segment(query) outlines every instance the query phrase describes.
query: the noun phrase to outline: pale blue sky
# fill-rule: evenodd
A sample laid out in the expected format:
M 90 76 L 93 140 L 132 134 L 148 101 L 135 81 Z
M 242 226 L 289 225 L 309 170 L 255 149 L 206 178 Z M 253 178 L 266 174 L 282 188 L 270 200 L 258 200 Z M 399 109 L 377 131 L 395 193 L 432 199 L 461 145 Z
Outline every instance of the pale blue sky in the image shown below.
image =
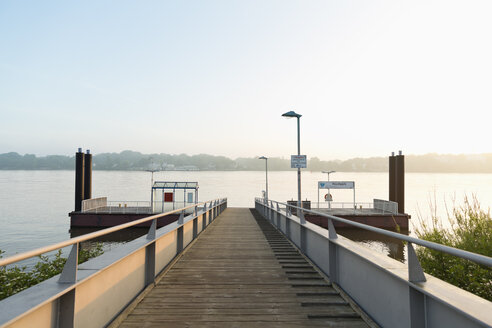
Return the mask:
M 488 1 L 202 1 L 0 1 L 0 153 L 12 151 L 39 154 L 73 154 L 77 147 L 91 148 L 94 153 L 113 152 L 129 149 L 146 153 L 207 153 L 232 157 L 264 155 L 287 157 L 296 151 L 296 121 L 280 118 L 282 113 L 293 109 L 301 114 L 301 153 L 326 159 L 379 156 L 401 149 L 407 154 L 492 152 L 489 134 L 492 103 L 492 3 Z

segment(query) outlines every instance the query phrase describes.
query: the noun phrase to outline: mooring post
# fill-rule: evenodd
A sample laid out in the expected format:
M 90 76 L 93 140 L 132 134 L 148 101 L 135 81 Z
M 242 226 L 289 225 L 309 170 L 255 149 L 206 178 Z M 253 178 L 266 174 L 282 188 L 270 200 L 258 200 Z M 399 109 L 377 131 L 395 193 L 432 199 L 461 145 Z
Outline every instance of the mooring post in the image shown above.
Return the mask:
M 84 157 L 84 194 L 83 198 L 84 200 L 89 199 L 91 199 L 92 193 L 92 154 L 90 154 L 90 150 L 88 148 Z
M 404 199 L 405 189 L 405 176 L 404 159 L 404 155 L 402 155 L 401 149 L 396 157 L 396 174 L 395 172 L 396 180 L 396 185 L 395 192 L 398 205 L 398 211 L 403 214 L 405 210 L 405 203 Z
M 75 212 L 80 212 L 82 209 L 82 201 L 84 198 L 84 159 L 85 157 L 83 151 L 82 153 L 82 148 L 79 148 L 75 156 L 75 206 L 74 208 Z
M 389 158 L 389 201 L 397 202 L 396 195 L 396 158 L 394 154 L 394 152 L 392 152 L 390 157 Z

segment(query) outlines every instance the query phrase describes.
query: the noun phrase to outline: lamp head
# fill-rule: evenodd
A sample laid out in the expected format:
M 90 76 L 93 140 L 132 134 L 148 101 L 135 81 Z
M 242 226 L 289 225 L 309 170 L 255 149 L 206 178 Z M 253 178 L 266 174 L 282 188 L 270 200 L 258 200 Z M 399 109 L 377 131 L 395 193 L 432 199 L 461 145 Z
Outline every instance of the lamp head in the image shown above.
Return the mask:
M 284 117 L 290 118 L 294 118 L 293 117 L 299 118 L 303 115 L 299 114 L 298 114 L 293 111 L 288 111 L 290 112 L 287 112 L 281 115 Z
M 262 159 L 267 160 L 268 158 L 264 156 L 260 156 L 262 157 L 259 157 L 259 159 Z

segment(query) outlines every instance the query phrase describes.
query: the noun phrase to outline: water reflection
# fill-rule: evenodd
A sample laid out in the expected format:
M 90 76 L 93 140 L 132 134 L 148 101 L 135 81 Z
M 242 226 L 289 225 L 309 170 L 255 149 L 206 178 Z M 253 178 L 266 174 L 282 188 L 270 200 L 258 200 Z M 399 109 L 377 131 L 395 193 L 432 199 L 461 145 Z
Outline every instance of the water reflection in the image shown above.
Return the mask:
M 336 228 L 337 233 L 347 238 L 379 252 L 386 254 L 391 258 L 395 259 L 401 262 L 405 262 L 406 256 L 406 249 L 403 241 L 396 238 L 391 237 L 365 230 L 356 228 Z M 406 230 L 400 230 L 400 234 L 408 235 L 410 231 Z

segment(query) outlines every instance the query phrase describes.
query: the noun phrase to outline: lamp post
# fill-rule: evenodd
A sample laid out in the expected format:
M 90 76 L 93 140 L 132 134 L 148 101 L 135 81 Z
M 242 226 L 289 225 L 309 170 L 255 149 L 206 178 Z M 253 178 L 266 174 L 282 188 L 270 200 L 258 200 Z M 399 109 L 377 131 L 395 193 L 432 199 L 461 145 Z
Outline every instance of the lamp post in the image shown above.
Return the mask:
M 265 202 L 267 206 L 268 204 L 268 168 L 267 164 L 268 158 L 264 156 L 262 156 L 258 158 L 264 160 L 265 160 L 265 164 L 266 180 L 266 185 L 265 198 Z
M 330 179 L 330 175 L 331 173 L 335 173 L 337 171 L 322 171 L 322 173 L 326 173 L 327 175 L 327 180 L 329 183 Z M 330 195 L 331 197 L 330 189 L 328 189 L 328 206 L 331 210 L 331 202 Z
M 299 114 L 298 114 L 293 111 L 290 111 L 283 114 L 282 115 L 283 117 L 292 118 L 294 117 L 297 118 L 297 141 L 298 155 L 300 155 L 300 117 L 303 115 Z M 301 208 L 301 171 L 299 167 L 298 168 L 298 202 L 297 206 Z

